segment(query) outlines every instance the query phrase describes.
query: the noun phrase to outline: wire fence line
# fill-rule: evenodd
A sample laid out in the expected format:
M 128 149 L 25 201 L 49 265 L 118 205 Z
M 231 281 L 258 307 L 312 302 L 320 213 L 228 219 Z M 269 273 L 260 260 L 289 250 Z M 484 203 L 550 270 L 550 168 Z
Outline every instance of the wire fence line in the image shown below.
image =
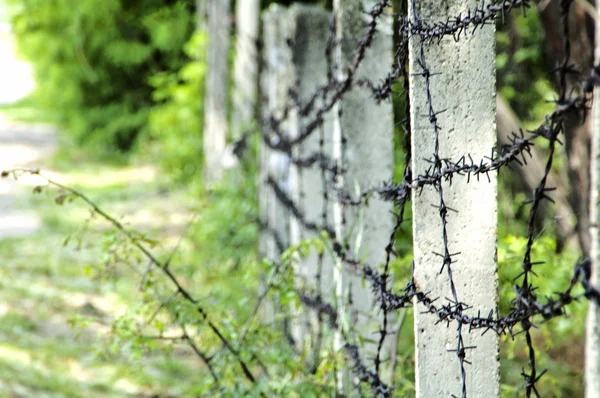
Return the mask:
M 350 268 L 368 281 L 382 315 L 376 352 L 369 367 L 356 351 L 362 349 L 346 330 L 340 333 L 354 362 L 354 371 L 359 380 L 367 382 L 377 396 L 391 396 L 393 390 L 381 377 L 384 341 L 390 330 L 389 320 L 398 310 L 414 304 L 416 310 L 428 312 L 441 327 L 455 325 L 457 333 L 456 347 L 452 349 L 460 366 L 461 391 L 455 395 L 468 396 L 466 367 L 469 363 L 469 352 L 477 348 L 465 346 L 463 335 L 474 332 L 508 334 L 514 338 L 524 338 L 528 348 L 529 368 L 522 372 L 527 396 L 539 395 L 536 385 L 545 372 L 536 365 L 536 351 L 530 330 L 538 323 L 535 316 L 545 321 L 565 315 L 565 307 L 582 297 L 598 303 L 600 295 L 590 284 L 591 262 L 588 258 L 574 265 L 573 276 L 567 289 L 551 297 L 538 297 L 533 279 L 537 262 L 531 256 L 538 232 L 535 227 L 535 219 L 543 200 L 552 202 L 551 193 L 555 188 L 547 185 L 547 178 L 553 166 L 554 156 L 561 134 L 565 134 L 564 120 L 571 115 L 580 115 L 584 120 L 591 105 L 594 89 L 600 82 L 600 65 L 596 66 L 590 76 L 581 77 L 578 90 L 568 91 L 567 78 L 577 72 L 577 66 L 572 64 L 568 19 L 573 1 L 561 0 L 561 30 L 565 39 L 564 60 L 556 69 L 560 87 L 555 109 L 538 128 L 528 131 L 515 131 L 510 138 L 511 146 L 490 149 L 489 156 L 475 159 L 467 152 L 457 159 L 444 158 L 440 151 L 439 136 L 445 132 L 437 117 L 445 110 L 435 108 L 435 95 L 430 82 L 445 71 L 429 69 L 424 47 L 437 45 L 447 38 L 457 42 L 506 16 L 511 10 L 526 11 L 531 1 L 504 1 L 484 2 L 464 14 L 453 15 L 437 22 L 418 17 L 415 1 L 411 0 L 412 13 L 401 10 L 398 14 L 401 43 L 395 50 L 396 62 L 383 81 L 373 81 L 356 75 L 378 31 L 378 23 L 391 5 L 389 1 L 381 1 L 368 11 L 370 21 L 350 63 L 336 71 L 331 48 L 336 46 L 336 26 L 333 18 L 330 36 L 324 55 L 334 71 L 328 74 L 328 82 L 316 89 L 306 101 L 299 100 L 298 87 L 290 86 L 286 103 L 279 115 L 271 114 L 264 119 L 263 144 L 271 150 L 287 156 L 290 165 L 302 169 L 316 168 L 321 170 L 326 187 L 323 191 L 325 203 L 332 200 L 348 208 L 364 208 L 374 194 L 393 204 L 396 212 L 394 224 L 385 248 L 385 262 L 383 268 L 354 258 L 343 235 L 328 221 L 325 213 L 320 221 L 309 219 L 281 185 L 281 179 L 268 175 L 265 182 L 272 189 L 279 203 L 307 230 L 325 232 L 338 262 Z M 450 209 L 447 204 L 446 185 L 457 179 L 490 179 L 490 173 L 515 164 L 526 166 L 535 140 L 546 140 L 549 150 L 544 173 L 529 202 L 530 207 L 527 225 L 527 242 L 522 262 L 522 272 L 515 277 L 513 306 L 507 314 L 500 314 L 497 309 L 476 309 L 476 316 L 466 314 L 474 307 L 460 299 L 460 290 L 452 276 L 460 255 L 452 251 L 447 228 Z M 406 139 L 406 166 L 402 182 L 388 181 L 353 195 L 342 182 L 346 172 L 345 159 L 324 152 L 322 134 L 328 117 L 343 101 L 345 96 L 356 87 L 370 90 L 374 102 L 389 101 L 395 93 L 393 87 L 398 83 L 404 87 L 405 103 L 409 106 L 408 42 L 418 40 L 420 50 L 415 54 L 420 70 L 414 73 L 424 79 L 427 101 L 427 117 L 430 122 L 435 149 L 433 154 L 411 154 L 410 138 L 411 130 L 410 119 L 403 123 Z M 418 286 L 413 276 L 402 291 L 393 290 L 391 280 L 390 261 L 395 255 L 395 242 L 401 226 L 406 222 L 405 209 L 413 191 L 422 192 L 427 186 L 439 193 L 437 206 L 442 227 L 442 252 L 438 253 L 440 273 L 444 270 L 453 296 L 444 300 L 429 294 L 427 286 Z M 340 331 L 339 317 L 340 309 L 325 301 L 321 290 L 311 295 L 300 289 L 303 304 L 317 312 L 320 320 L 326 320 L 330 328 Z M 297 158 L 294 150 L 315 134 L 321 134 L 319 150 Z M 291 135 L 285 126 L 292 112 L 304 119 L 298 134 Z M 410 159 L 415 156 L 427 157 L 431 167 L 425 170 L 411 170 Z M 573 293 L 578 284 L 583 286 L 583 294 Z M 352 304 L 338 301 L 338 307 L 348 307 Z
M 382 55 L 371 50 L 382 45 L 381 32 L 391 26 L 390 16 L 391 0 L 379 0 L 363 13 L 353 15 L 367 27 L 350 25 L 340 14 L 353 12 L 337 0 L 334 15 L 313 10 L 297 29 L 298 36 L 289 38 L 288 15 L 281 8 L 265 22 L 264 54 L 273 57 L 263 60 L 259 68 L 264 78 L 273 79 L 263 84 L 263 113 L 260 133 L 262 166 L 260 180 L 262 252 L 276 264 L 275 274 L 283 272 L 287 247 L 306 239 L 322 239 L 333 255 L 322 250 L 307 260 L 296 259 L 310 271 L 299 274 L 295 290 L 303 307 L 290 310 L 284 325 L 286 338 L 302 359 L 300 338 L 310 337 L 309 370 L 314 373 L 318 352 L 326 346 L 344 353 L 351 380 L 344 369 L 339 369 L 338 395 L 355 388 L 354 395 L 394 396 L 394 384 L 385 366 L 394 368 L 394 326 L 399 313 L 410 307 L 432 319 L 438 328 L 452 328 L 457 332 L 452 346 L 446 349 L 455 356 L 455 363 L 460 382 L 454 396 L 474 396 L 469 389 L 469 366 L 479 365 L 470 360 L 478 347 L 467 344 L 469 335 L 496 334 L 524 340 L 528 351 L 528 368 L 522 371 L 526 396 L 539 396 L 537 384 L 547 371 L 539 369 L 531 331 L 538 323 L 566 315 L 565 308 L 575 301 L 585 299 L 600 305 L 600 293 L 591 285 L 592 261 L 586 258 L 575 264 L 567 288 L 551 297 L 539 297 L 533 278 L 538 263 L 531 253 L 539 233 L 534 222 L 542 201 L 552 202 L 553 188 L 547 182 L 561 134 L 567 134 L 564 121 L 575 114 L 584 120 L 592 103 L 594 89 L 600 85 L 600 64 L 595 66 L 589 76 L 581 76 L 576 90 L 568 90 L 567 80 L 578 71 L 571 61 L 569 16 L 574 0 L 560 0 L 565 60 L 555 69 L 560 85 L 554 109 L 534 130 L 512 132 L 509 145 L 489 149 L 489 155 L 478 157 L 466 151 L 456 158 L 445 157 L 440 143 L 447 130 L 440 121 L 442 114 L 453 110 L 438 109 L 435 81 L 446 72 L 432 68 L 435 63 L 426 50 L 448 40 L 461 43 L 512 12 L 526 12 L 532 1 L 484 1 L 465 12 L 435 20 L 419 16 L 417 0 L 407 0 L 406 9 L 393 10 L 400 42 L 393 50 L 394 64 L 381 66 L 375 80 L 361 69 L 367 62 L 376 63 Z M 514 165 L 525 167 L 532 154 L 531 147 L 544 140 L 549 148 L 543 175 L 531 198 L 521 273 L 514 276 L 514 298 L 510 310 L 503 314 L 496 308 L 481 308 L 461 298 L 467 289 L 455 280 L 462 258 L 453 246 L 450 219 L 457 210 L 448 205 L 454 184 L 493 180 L 494 173 Z M 78 197 L 90 207 L 92 215 L 106 220 L 126 237 L 170 284 L 158 311 L 180 300 L 193 310 L 222 347 L 212 353 L 206 352 L 187 331 L 185 317 L 177 310 L 174 316 L 181 325 L 181 340 L 189 344 L 207 367 L 215 384 L 214 393 L 221 391 L 221 375 L 214 363 L 225 351 L 244 380 L 255 386 L 272 377 L 267 364 L 244 344 L 248 324 L 236 342 L 211 316 L 209 307 L 197 299 L 170 267 L 171 255 L 162 261 L 150 251 L 142 236 L 134 233 L 80 192 L 44 176 L 37 170 L 16 169 L 2 172 L 2 177 L 32 174 L 43 179 L 45 187 L 56 187 L 61 193 L 56 202 Z M 355 110 L 345 102 L 357 91 L 369 93 L 368 103 L 388 105 L 393 96 L 402 96 L 405 105 L 404 136 L 404 173 L 401 181 L 393 181 L 390 170 L 373 170 L 373 176 L 390 175 L 383 183 L 376 178 L 354 187 L 351 175 L 358 166 L 348 125 L 342 122 L 345 113 Z M 452 297 L 440 297 L 415 277 L 415 268 L 424 264 L 411 263 L 412 274 L 395 275 L 391 264 L 399 255 L 396 244 L 403 227 L 410 221 L 406 210 L 411 200 L 417 200 L 427 188 L 436 194 L 435 206 L 441 233 L 436 237 L 442 250 L 432 254 L 438 260 L 424 265 L 444 275 Z M 390 217 L 377 223 L 385 235 L 374 262 L 365 261 L 355 242 L 374 230 L 360 232 L 361 216 L 376 200 Z M 433 149 L 432 153 L 412 153 L 415 120 L 410 118 L 412 96 L 424 96 L 429 134 Z M 320 79 L 312 81 L 303 74 L 287 75 L 286 65 L 295 63 L 302 45 L 304 55 L 313 53 L 310 61 L 324 66 Z M 311 33 L 323 44 L 320 53 L 301 40 L 301 26 L 310 26 L 318 17 L 327 21 L 326 28 Z M 377 313 L 368 320 L 377 322 L 377 334 L 367 342 L 357 329 L 365 308 Z M 268 280 L 259 295 L 253 315 L 274 286 Z M 344 44 L 346 31 L 360 28 L 357 41 Z M 412 160 L 426 159 L 428 167 L 415 170 Z M 423 92 L 415 92 L 410 78 L 421 80 Z M 237 153 L 246 145 L 247 135 L 236 144 Z M 404 288 L 396 289 L 394 281 L 407 279 Z M 372 164 L 385 163 L 383 159 L 372 159 Z M 366 287 L 358 286 L 364 279 Z

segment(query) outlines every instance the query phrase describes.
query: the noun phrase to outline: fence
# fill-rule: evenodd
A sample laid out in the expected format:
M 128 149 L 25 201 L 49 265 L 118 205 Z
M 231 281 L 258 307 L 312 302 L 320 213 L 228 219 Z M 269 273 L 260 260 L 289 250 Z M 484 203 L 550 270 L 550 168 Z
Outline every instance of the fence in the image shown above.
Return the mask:
M 600 81 L 599 66 L 572 88 L 567 83 L 573 73 L 569 30 L 573 1 L 560 1 L 565 58 L 556 71 L 560 87 L 555 109 L 534 131 L 514 131 L 505 146 L 496 146 L 495 21 L 514 10 L 525 12 L 530 1 L 447 1 L 409 0 L 407 10 L 392 10 L 390 1 L 336 0 L 332 14 L 317 7 L 295 5 L 289 8 L 274 5 L 263 15 L 264 61 L 261 83 L 263 98 L 260 197 L 263 230 L 262 253 L 276 263 L 287 247 L 322 236 L 333 255 L 315 251 L 307 257 L 297 259 L 294 270 L 303 307 L 290 309 L 290 339 L 299 351 L 314 356 L 326 345 L 345 352 L 349 365 L 339 376 L 339 389 L 351 394 L 366 383 L 377 396 L 393 396 L 391 381 L 395 361 L 395 325 L 406 307 L 415 306 L 416 388 L 418 397 L 459 396 L 499 396 L 499 335 L 525 339 L 530 366 L 522 372 L 526 396 L 539 395 L 535 385 L 545 373 L 536 364 L 536 349 L 530 330 L 541 322 L 565 315 L 565 307 L 578 298 L 592 299 L 588 331 L 587 391 L 590 397 L 599 395 L 598 293 L 590 284 L 591 260 L 576 263 L 568 289 L 550 298 L 540 299 L 535 292 L 536 260 L 531 253 L 540 232 L 535 224 L 543 202 L 552 202 L 553 188 L 548 182 L 561 134 L 568 134 L 566 118 L 584 115 L 590 106 L 594 88 Z M 521 274 L 514 276 L 514 301 L 509 313 L 499 314 L 497 264 L 497 172 L 513 164 L 525 167 L 535 141 L 546 141 L 549 153 L 541 177 L 531 197 Z M 393 274 L 390 264 L 397 255 L 394 244 L 406 220 L 408 199 L 412 201 L 414 256 L 413 271 L 404 289 L 394 289 L 394 280 L 407 277 Z M 404 178 L 400 183 L 392 181 L 394 125 L 391 101 L 396 83 L 402 87 L 406 105 Z M 392 48 L 392 14 L 399 15 L 400 46 Z M 597 225 L 598 199 L 594 197 L 592 225 Z M 594 253 L 598 253 L 596 228 L 593 232 Z
M 394 374 L 399 329 L 407 309 L 413 306 L 415 339 L 416 353 L 416 392 L 418 397 L 458 396 L 485 397 L 500 395 L 498 337 L 505 335 L 525 342 L 528 366 L 521 373 L 525 396 L 540 396 L 539 383 L 547 375 L 538 362 L 539 346 L 531 331 L 551 319 L 567 316 L 567 307 L 579 299 L 590 300 L 586 354 L 586 396 L 600 396 L 600 298 L 599 287 L 600 157 L 600 107 L 596 105 L 592 113 L 591 258 L 578 261 L 563 290 L 543 298 L 536 290 L 538 279 L 558 277 L 541 273 L 534 249 L 543 230 L 537 221 L 545 207 L 559 197 L 550 183 L 559 145 L 588 114 L 596 87 L 600 85 L 600 66 L 573 65 L 572 32 L 580 29 L 571 16 L 590 8 L 572 0 L 557 0 L 562 60 L 555 70 L 558 91 L 553 110 L 536 129 L 514 131 L 496 145 L 494 24 L 511 12 L 524 12 L 532 3 L 526 0 L 476 1 L 407 0 L 406 9 L 392 10 L 391 0 L 334 0 L 332 12 L 310 6 L 271 6 L 263 16 L 263 59 L 260 77 L 262 99 L 259 192 L 262 254 L 275 264 L 276 273 L 292 264 L 294 302 L 291 308 L 270 305 L 263 318 L 276 323 L 283 316 L 282 329 L 299 360 L 314 374 L 322 351 L 345 356 L 344 367 L 334 369 L 336 396 L 396 396 Z M 210 304 L 196 298 L 168 265 L 174 252 L 162 263 L 146 246 L 147 241 L 108 214 L 80 192 L 43 176 L 38 170 L 2 170 L 1 177 L 33 174 L 44 181 L 34 192 L 53 187 L 58 189 L 57 204 L 79 198 L 89 206 L 93 216 L 106 220 L 150 262 L 143 269 L 144 280 L 151 268 L 165 278 L 164 295 L 156 291 L 161 310 L 168 310 L 182 334 L 176 338 L 189 344 L 211 374 L 210 391 L 242 394 L 251 391 L 266 396 L 264 379 L 275 378 L 255 349 L 242 346 L 255 310 L 241 333 L 211 318 Z M 501 312 L 498 305 L 497 224 L 497 174 L 510 167 L 526 167 L 532 159 L 534 145 L 543 142 L 546 148 L 539 179 L 530 197 L 520 272 L 514 275 L 512 306 Z M 224 70 L 215 70 L 208 75 L 206 134 L 207 180 L 218 180 L 222 173 L 217 164 L 225 149 Z M 399 181 L 394 179 L 394 113 L 391 98 L 398 95 L 404 104 L 404 170 Z M 396 244 L 411 216 L 414 258 L 405 276 L 392 263 L 402 257 Z M 247 121 L 254 86 L 238 87 L 236 135 Z M 211 30 L 219 31 L 219 15 L 226 15 L 228 1 L 214 0 L 208 9 Z M 212 38 L 209 63 L 218 64 L 229 41 Z M 253 57 L 255 47 L 240 39 L 241 63 Z M 238 376 L 243 382 L 223 387 L 221 374 Z M 188 327 L 203 324 L 206 335 L 188 333 Z M 250 22 L 238 35 L 252 34 L 257 27 Z M 267 285 L 257 301 L 256 311 L 271 286 Z M 198 345 L 210 334 L 211 347 Z M 256 72 L 241 65 L 235 73 Z M 581 214 L 577 228 L 588 224 Z M 307 241 L 314 248 L 306 255 Z M 597 20 L 597 11 L 587 10 Z

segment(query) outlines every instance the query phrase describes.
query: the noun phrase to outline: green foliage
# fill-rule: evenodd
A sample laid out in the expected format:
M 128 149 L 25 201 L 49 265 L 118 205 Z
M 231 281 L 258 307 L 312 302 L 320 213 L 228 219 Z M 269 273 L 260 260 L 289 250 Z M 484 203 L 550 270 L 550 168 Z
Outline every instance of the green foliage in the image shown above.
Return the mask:
M 544 53 L 544 34 L 539 15 L 535 10 L 531 10 L 526 16 L 516 13 L 507 16 L 507 24 L 498 23 L 497 44 L 497 54 L 496 62 L 498 73 L 498 88 L 501 95 L 507 99 L 519 117 L 525 124 L 542 120 L 544 116 L 554 110 L 554 104 L 547 101 L 552 98 L 554 92 L 548 71 L 552 68 Z
M 179 70 L 186 61 L 182 48 L 190 37 L 194 27 L 193 0 L 179 0 L 166 2 L 158 0 L 104 0 L 100 2 L 93 0 L 8 0 L 14 11 L 12 22 L 19 49 L 32 64 L 37 82 L 36 98 L 41 107 L 52 113 L 58 121 L 78 143 L 85 144 L 97 152 L 107 152 L 114 149 L 127 150 L 133 145 L 136 137 L 146 124 L 152 103 L 152 87 L 148 80 L 158 72 Z
M 154 89 L 153 96 L 155 105 L 151 108 L 148 123 L 147 136 L 144 140 L 143 151 L 158 161 L 165 172 L 176 181 L 186 181 L 199 176 L 203 164 L 202 137 L 204 80 L 206 66 L 204 60 L 207 38 L 205 33 L 196 33 L 184 47 L 184 51 L 192 61 L 184 65 L 180 70 L 173 72 L 167 71 L 155 74 L 149 81 Z
M 567 397 L 583 395 L 583 376 L 581 370 L 583 355 L 583 345 L 587 302 L 574 303 L 568 307 L 568 316 L 556 318 L 546 323 L 536 318 L 538 329 L 533 329 L 533 337 L 539 369 L 548 369 L 548 373 L 540 381 L 538 388 L 543 396 Z M 534 271 L 538 276 L 533 278 L 538 298 L 542 303 L 557 292 L 565 291 L 573 274 L 573 270 L 578 256 L 570 250 L 556 255 L 556 241 L 546 236 L 537 239 L 532 252 L 532 261 L 545 263 L 534 266 Z M 526 238 L 509 235 L 499 241 L 499 259 L 500 313 L 507 313 L 514 298 L 514 278 L 522 271 L 521 264 L 526 242 Z M 507 335 L 501 342 L 503 396 L 512 397 L 522 386 L 521 367 L 526 366 L 528 358 L 528 351 L 523 339 L 514 339 Z M 582 294 L 582 288 L 577 287 L 573 293 Z

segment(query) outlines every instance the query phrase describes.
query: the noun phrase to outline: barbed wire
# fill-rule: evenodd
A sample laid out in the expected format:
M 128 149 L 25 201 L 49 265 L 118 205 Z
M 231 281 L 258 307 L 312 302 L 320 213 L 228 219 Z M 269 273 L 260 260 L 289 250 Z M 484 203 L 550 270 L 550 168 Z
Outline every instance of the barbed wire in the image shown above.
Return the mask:
M 436 323 L 455 324 L 457 333 L 455 352 L 460 366 L 462 396 L 467 397 L 467 378 L 468 350 L 476 348 L 466 346 L 462 335 L 479 330 L 484 334 L 491 331 L 499 335 L 508 334 L 513 338 L 523 333 L 528 351 L 528 371 L 522 370 L 526 396 L 539 395 L 537 384 L 546 371 L 538 371 L 536 360 L 536 352 L 530 330 L 535 325 L 534 317 L 539 316 L 545 321 L 565 315 L 565 307 L 581 298 L 598 302 L 600 295 L 590 284 L 591 261 L 587 259 L 576 263 L 567 289 L 543 300 L 538 299 L 531 277 L 538 262 L 531 259 L 536 236 L 534 219 L 543 201 L 553 202 L 550 193 L 556 188 L 546 186 L 560 134 L 565 133 L 564 122 L 569 115 L 585 116 L 590 106 L 594 88 L 600 84 L 600 65 L 595 66 L 590 76 L 580 80 L 580 93 L 567 92 L 566 76 L 575 72 L 575 67 L 570 64 L 569 16 L 572 0 L 561 0 L 561 23 L 565 46 L 565 59 L 557 69 L 560 95 L 555 102 L 555 108 L 537 129 L 514 131 L 509 138 L 510 145 L 490 149 L 490 155 L 477 160 L 467 153 L 459 159 L 442 158 L 439 149 L 439 127 L 430 80 L 440 73 L 429 70 L 423 47 L 438 43 L 448 36 L 457 41 L 500 19 L 504 21 L 507 14 L 516 8 L 524 13 L 532 2 L 524 0 L 483 2 L 465 15 L 448 16 L 444 21 L 428 21 L 417 16 L 414 0 L 410 0 L 413 18 L 403 11 L 399 17 L 400 43 L 396 50 L 396 62 L 383 80 L 377 83 L 365 78 L 357 79 L 355 74 L 376 34 L 378 22 L 389 2 L 380 0 L 367 14 L 371 17 L 364 36 L 359 42 L 354 60 L 346 69 L 345 77 L 339 81 L 336 74 L 328 73 L 328 83 L 317 88 L 306 104 L 300 102 L 295 88 L 290 89 L 289 99 L 280 119 L 272 115 L 263 124 L 264 145 L 273 150 L 289 154 L 293 165 L 302 168 L 319 167 L 324 175 L 329 174 L 329 184 L 322 191 L 345 206 L 365 207 L 373 194 L 396 205 L 395 221 L 385 251 L 385 262 L 382 270 L 350 257 L 345 237 L 337 235 L 325 216 L 319 222 L 307 219 L 272 175 L 267 180 L 280 203 L 308 230 L 325 232 L 337 258 L 369 283 L 382 315 L 382 320 L 372 372 L 366 378 L 362 368 L 353 370 L 358 377 L 369 385 L 376 396 L 389 396 L 390 390 L 382 389 L 381 369 L 384 341 L 389 333 L 389 318 L 392 313 L 415 303 L 425 308 L 425 312 L 437 317 Z M 543 176 L 527 204 L 531 205 L 527 222 L 526 245 L 522 265 L 523 272 L 515 277 L 514 296 L 511 307 L 505 316 L 491 310 L 475 309 L 461 301 L 452 275 L 452 265 L 457 254 L 451 251 L 447 226 L 448 207 L 445 203 L 443 182 L 452 183 L 453 178 L 490 178 L 490 173 L 512 165 L 526 166 L 532 155 L 532 147 L 537 139 L 546 139 L 549 148 Z M 435 139 L 434 152 L 429 162 L 431 166 L 414 177 L 409 164 L 413 155 L 410 150 L 410 120 L 404 120 L 406 165 L 403 180 L 397 184 L 391 181 L 367 189 L 355 197 L 332 183 L 347 171 L 325 154 L 322 146 L 314 154 L 305 154 L 303 159 L 291 158 L 292 148 L 302 144 L 317 128 L 322 126 L 326 117 L 353 87 L 370 90 L 374 102 L 389 100 L 395 93 L 393 87 L 398 83 L 402 84 L 406 115 L 409 108 L 407 60 L 408 56 L 408 41 L 417 39 L 419 51 L 416 57 L 420 70 L 414 73 L 425 80 L 427 114 Z M 433 187 L 438 194 L 438 208 L 442 231 L 442 253 L 435 253 L 441 260 L 441 269 L 446 271 L 452 296 L 446 304 L 437 304 L 438 299 L 415 284 L 414 277 L 396 294 L 390 283 L 390 264 L 395 252 L 397 235 L 405 221 L 405 207 L 414 189 L 418 195 L 425 187 Z M 334 316 L 340 310 L 325 302 L 319 293 L 316 297 L 302 296 L 302 303 L 316 311 L 320 319 L 328 319 L 329 328 L 340 330 Z M 291 139 L 282 127 L 292 106 L 304 117 L 300 134 Z M 350 358 L 360 357 L 360 347 L 351 345 Z M 573 293 L 577 286 L 583 287 L 583 294 Z M 319 107 L 317 98 L 324 99 Z M 330 32 L 330 44 L 334 34 Z M 475 311 L 476 316 L 466 314 Z
M 358 72 L 379 31 L 378 26 L 391 4 L 390 0 L 380 0 L 369 10 L 365 10 L 369 20 L 351 61 L 340 71 L 333 58 L 338 28 L 332 18 L 325 53 L 327 68 L 327 83 L 316 88 L 306 101 L 300 100 L 298 83 L 289 90 L 283 109 L 278 115 L 266 113 L 261 123 L 261 144 L 271 150 L 287 156 L 287 160 L 302 173 L 306 168 L 319 170 L 323 200 L 319 217 L 315 220 L 308 219 L 303 202 L 303 186 L 296 201 L 275 175 L 268 174 L 263 182 L 271 189 L 277 201 L 304 229 L 324 236 L 338 262 L 368 283 L 381 316 L 372 364 L 367 362 L 364 347 L 351 331 L 341 325 L 340 306 L 352 306 L 352 296 L 346 302 L 326 303 L 323 284 L 325 253 L 318 254 L 314 290 L 304 285 L 295 291 L 301 303 L 316 314 L 318 322 L 310 372 L 316 372 L 318 354 L 325 341 L 326 328 L 341 336 L 347 362 L 356 379 L 370 388 L 372 394 L 379 397 L 391 397 L 395 387 L 383 381 L 384 345 L 390 334 L 391 319 L 398 310 L 414 306 L 435 318 L 435 325 L 456 326 L 456 346 L 450 350 L 455 353 L 461 372 L 461 397 L 467 397 L 467 368 L 470 350 L 477 348 L 465 345 L 464 334 L 475 332 L 524 337 L 528 355 L 528 369 L 522 371 L 526 396 L 540 396 L 537 385 L 547 370 L 539 370 L 531 329 L 538 323 L 566 315 L 566 306 L 583 299 L 600 304 L 600 292 L 590 284 L 592 264 L 591 259 L 582 259 L 576 263 L 566 289 L 549 297 L 539 298 L 532 280 L 539 262 L 531 257 L 536 240 L 535 218 L 543 201 L 553 202 L 550 193 L 556 188 L 546 186 L 561 134 L 566 134 L 564 123 L 567 117 L 574 115 L 584 118 L 592 102 L 594 88 L 600 85 L 600 64 L 595 66 L 589 76 L 579 79 L 579 93 L 567 90 L 567 77 L 576 73 L 577 68 L 572 64 L 569 19 L 573 0 L 560 0 L 561 27 L 564 38 L 564 60 L 555 71 L 558 75 L 559 97 L 555 102 L 555 108 L 536 129 L 512 132 L 507 146 L 490 149 L 490 155 L 476 160 L 468 152 L 458 159 L 442 158 L 439 141 L 442 130 L 437 118 L 441 111 L 435 107 L 435 94 L 430 83 L 441 71 L 431 71 L 424 48 L 447 39 L 459 41 L 516 10 L 525 12 L 532 2 L 525 0 L 484 1 L 464 15 L 449 16 L 441 21 L 426 20 L 418 15 L 414 0 L 406 2 L 413 10 L 398 10 L 396 29 L 400 36 L 394 63 L 380 81 L 359 77 Z M 489 178 L 491 173 L 513 165 L 525 166 L 532 155 L 531 149 L 538 140 L 545 140 L 549 148 L 543 176 L 527 203 L 531 206 L 527 220 L 526 244 L 521 265 L 523 271 L 513 279 L 514 297 L 506 314 L 500 314 L 498 309 L 475 308 L 461 300 L 453 275 L 453 264 L 459 253 L 453 253 L 449 243 L 448 212 L 445 196 L 445 183 L 451 184 L 454 178 L 472 179 Z M 418 51 L 414 56 L 420 69 L 412 73 L 423 80 L 428 118 L 434 141 L 434 150 L 426 170 L 411 170 L 411 120 L 403 120 L 405 165 L 402 181 L 384 181 L 353 195 L 340 183 L 347 172 L 344 151 L 340 160 L 328 155 L 325 121 L 330 113 L 342 111 L 342 100 L 354 88 L 370 91 L 373 102 L 389 101 L 395 95 L 403 95 L 405 116 L 410 108 L 408 58 L 410 40 L 416 40 Z M 404 276 L 392 273 L 392 261 L 397 258 L 396 243 L 407 220 L 406 209 L 412 195 L 420 195 L 426 186 L 436 191 L 441 231 L 442 253 L 436 253 L 441 271 L 446 271 L 452 297 L 443 302 L 414 281 L 414 263 L 403 288 L 397 289 L 392 281 Z M 83 200 L 90 208 L 124 234 L 131 242 L 170 283 L 174 289 L 167 302 L 180 299 L 191 305 L 241 371 L 248 383 L 257 386 L 262 378 L 270 378 L 268 368 L 257 355 L 244 352 L 243 336 L 236 345 L 210 316 L 207 309 L 184 287 L 169 266 L 169 260 L 160 262 L 136 236 L 82 193 L 52 180 L 36 170 L 17 169 L 2 172 L 2 177 L 32 174 L 41 177 L 47 184 Z M 385 248 L 385 260 L 381 266 L 354 258 L 346 236 L 340 236 L 332 222 L 330 208 L 334 201 L 345 209 L 366 207 L 373 194 L 394 205 L 393 224 Z M 181 322 L 181 333 L 177 339 L 188 343 L 207 367 L 217 386 L 221 383 L 218 372 L 212 365 L 213 356 L 201 350 Z M 276 227 L 260 219 L 261 232 L 272 238 L 279 254 L 286 250 L 285 240 Z M 301 131 L 293 136 L 285 129 L 292 110 L 302 119 Z M 310 154 L 300 150 L 308 138 L 318 133 L 318 150 Z M 273 286 L 269 285 L 259 296 L 249 323 Z M 249 135 L 245 134 L 235 146 L 239 155 L 247 145 Z M 288 324 L 284 334 L 293 348 L 298 344 L 290 333 Z M 263 60 L 260 66 L 261 73 L 269 73 Z M 277 264 L 276 273 L 281 272 L 281 264 Z M 393 91 L 400 85 L 403 92 Z

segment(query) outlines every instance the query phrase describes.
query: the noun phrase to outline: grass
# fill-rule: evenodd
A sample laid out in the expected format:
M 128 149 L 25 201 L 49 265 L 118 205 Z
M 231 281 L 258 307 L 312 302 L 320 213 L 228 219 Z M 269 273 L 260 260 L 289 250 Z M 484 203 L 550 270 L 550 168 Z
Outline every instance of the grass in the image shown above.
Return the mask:
M 27 237 L 0 240 L 0 257 L 3 261 L 0 270 L 0 386 L 0 396 L 73 397 L 106 397 L 179 395 L 181 379 L 194 380 L 202 370 L 198 362 L 187 349 L 180 348 L 170 355 L 143 354 L 140 358 L 127 355 L 127 350 L 107 352 L 103 343 L 109 335 L 111 322 L 125 313 L 128 303 L 140 300 L 138 276 L 126 271 L 120 271 L 118 279 L 101 282 L 90 279 L 90 270 L 98 260 L 101 250 L 96 243 L 106 227 L 100 223 L 91 229 L 88 237 L 80 246 L 73 244 L 63 247 L 65 237 L 81 228 L 89 212 L 78 204 L 60 207 L 55 204 L 50 193 L 43 193 L 36 197 L 25 192 L 19 207 L 34 209 L 44 220 L 43 229 Z M 127 222 L 153 235 L 173 240 L 181 233 L 190 212 L 184 205 L 191 200 L 180 193 L 167 193 L 157 184 L 154 169 L 147 167 L 122 168 L 90 163 L 80 164 L 55 170 L 59 179 L 79 188 L 113 214 L 129 214 Z M 80 319 L 87 320 L 80 326 L 72 327 Z

